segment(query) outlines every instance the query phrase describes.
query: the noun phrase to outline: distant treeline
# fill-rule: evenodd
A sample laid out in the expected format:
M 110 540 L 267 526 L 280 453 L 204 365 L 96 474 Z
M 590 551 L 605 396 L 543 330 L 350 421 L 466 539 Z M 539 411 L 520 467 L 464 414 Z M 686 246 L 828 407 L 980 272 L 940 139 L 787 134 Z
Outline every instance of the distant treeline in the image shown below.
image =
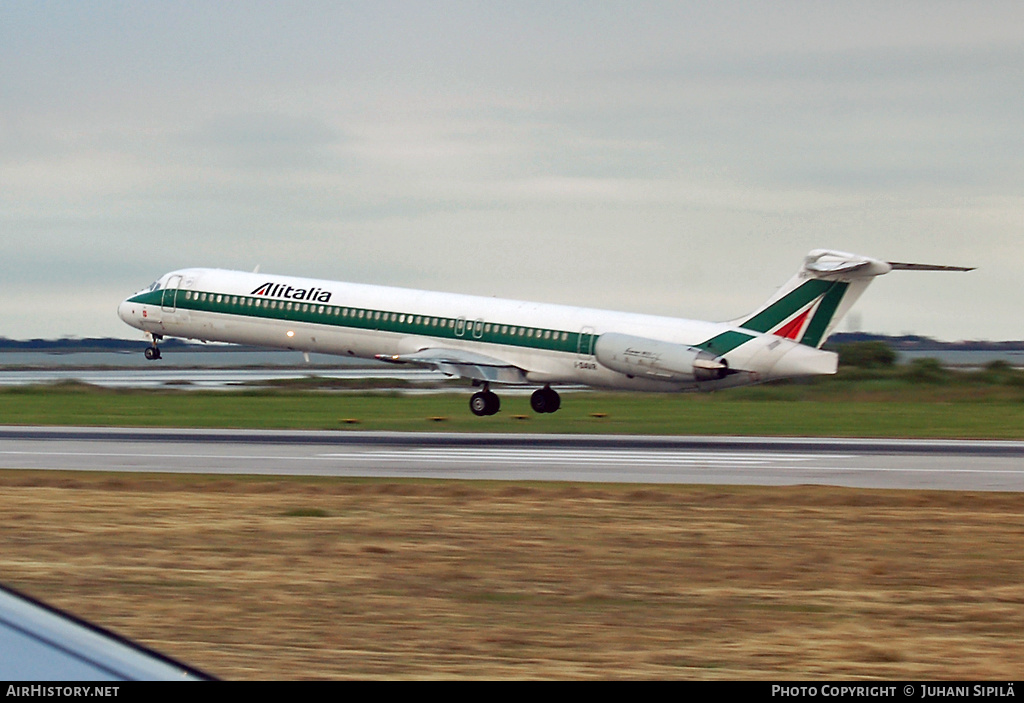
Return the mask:
M 1024 351 L 1024 340 L 1018 341 L 984 341 L 976 340 L 952 342 L 944 342 L 917 335 L 908 335 L 892 336 L 857 332 L 853 333 L 836 333 L 830 336 L 823 348 L 832 349 L 845 344 L 865 342 L 880 342 L 896 351 Z

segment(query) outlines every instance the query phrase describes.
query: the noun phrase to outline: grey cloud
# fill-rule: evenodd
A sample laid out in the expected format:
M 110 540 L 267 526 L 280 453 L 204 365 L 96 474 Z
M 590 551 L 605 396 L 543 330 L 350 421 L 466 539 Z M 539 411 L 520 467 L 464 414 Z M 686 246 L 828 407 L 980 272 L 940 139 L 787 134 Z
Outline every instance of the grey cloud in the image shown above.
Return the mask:
M 336 148 L 344 144 L 344 135 L 321 120 L 306 116 L 294 116 L 268 112 L 254 113 L 217 115 L 168 143 L 172 146 L 178 146 L 198 156 L 201 161 L 222 162 L 242 168 L 337 168 L 340 155 Z
M 886 294 L 864 300 L 864 324 L 886 332 L 926 323 L 919 331 L 951 337 L 1002 333 L 1006 312 L 979 313 L 967 294 L 1013 301 L 1013 263 L 1024 255 L 1021 221 L 1024 7 L 1018 3 L 867 2 L 568 3 L 115 3 L 0 3 L 0 262 L 36 299 L 43 300 L 61 279 L 97 303 L 95 317 L 21 316 L 14 335 L 128 333 L 100 300 L 114 288 L 129 293 L 167 269 L 185 265 L 232 266 L 519 297 L 712 317 L 740 314 L 782 282 L 808 248 L 825 245 L 884 257 L 982 265 L 987 270 L 913 298 L 916 283 L 878 282 L 907 304 L 891 306 Z M 0 297 L 0 327 L 10 318 Z

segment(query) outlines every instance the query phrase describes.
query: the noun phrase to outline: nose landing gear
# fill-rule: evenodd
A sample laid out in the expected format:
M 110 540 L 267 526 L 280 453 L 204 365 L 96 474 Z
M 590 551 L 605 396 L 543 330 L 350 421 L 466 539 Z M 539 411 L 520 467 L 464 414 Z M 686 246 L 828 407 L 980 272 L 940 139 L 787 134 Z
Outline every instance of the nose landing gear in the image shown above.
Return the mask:
M 152 344 L 144 350 L 144 355 L 147 360 L 157 360 L 162 358 L 162 356 L 158 344 L 162 337 L 161 335 L 153 335 L 152 340 Z

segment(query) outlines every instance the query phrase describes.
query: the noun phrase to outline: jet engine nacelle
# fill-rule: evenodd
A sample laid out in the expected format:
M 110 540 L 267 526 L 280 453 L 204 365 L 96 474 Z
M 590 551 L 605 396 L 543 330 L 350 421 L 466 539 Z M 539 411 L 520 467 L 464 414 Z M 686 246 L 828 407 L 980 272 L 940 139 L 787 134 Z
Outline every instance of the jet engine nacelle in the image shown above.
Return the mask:
M 608 368 L 629 376 L 671 381 L 711 381 L 723 378 L 730 372 L 726 360 L 703 349 L 657 340 L 616 333 L 606 333 L 599 336 L 595 343 L 594 354 L 597 361 Z

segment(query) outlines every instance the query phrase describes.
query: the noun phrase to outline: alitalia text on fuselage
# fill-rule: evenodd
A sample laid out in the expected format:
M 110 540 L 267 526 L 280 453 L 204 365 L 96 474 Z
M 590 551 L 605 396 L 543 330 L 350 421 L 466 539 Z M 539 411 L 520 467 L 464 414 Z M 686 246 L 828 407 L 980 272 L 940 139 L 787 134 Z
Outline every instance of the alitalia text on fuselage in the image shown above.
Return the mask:
M 331 301 L 331 292 L 317 287 L 303 288 L 296 288 L 282 283 L 266 282 L 251 292 L 251 296 L 263 296 L 299 300 L 314 301 L 326 303 Z

